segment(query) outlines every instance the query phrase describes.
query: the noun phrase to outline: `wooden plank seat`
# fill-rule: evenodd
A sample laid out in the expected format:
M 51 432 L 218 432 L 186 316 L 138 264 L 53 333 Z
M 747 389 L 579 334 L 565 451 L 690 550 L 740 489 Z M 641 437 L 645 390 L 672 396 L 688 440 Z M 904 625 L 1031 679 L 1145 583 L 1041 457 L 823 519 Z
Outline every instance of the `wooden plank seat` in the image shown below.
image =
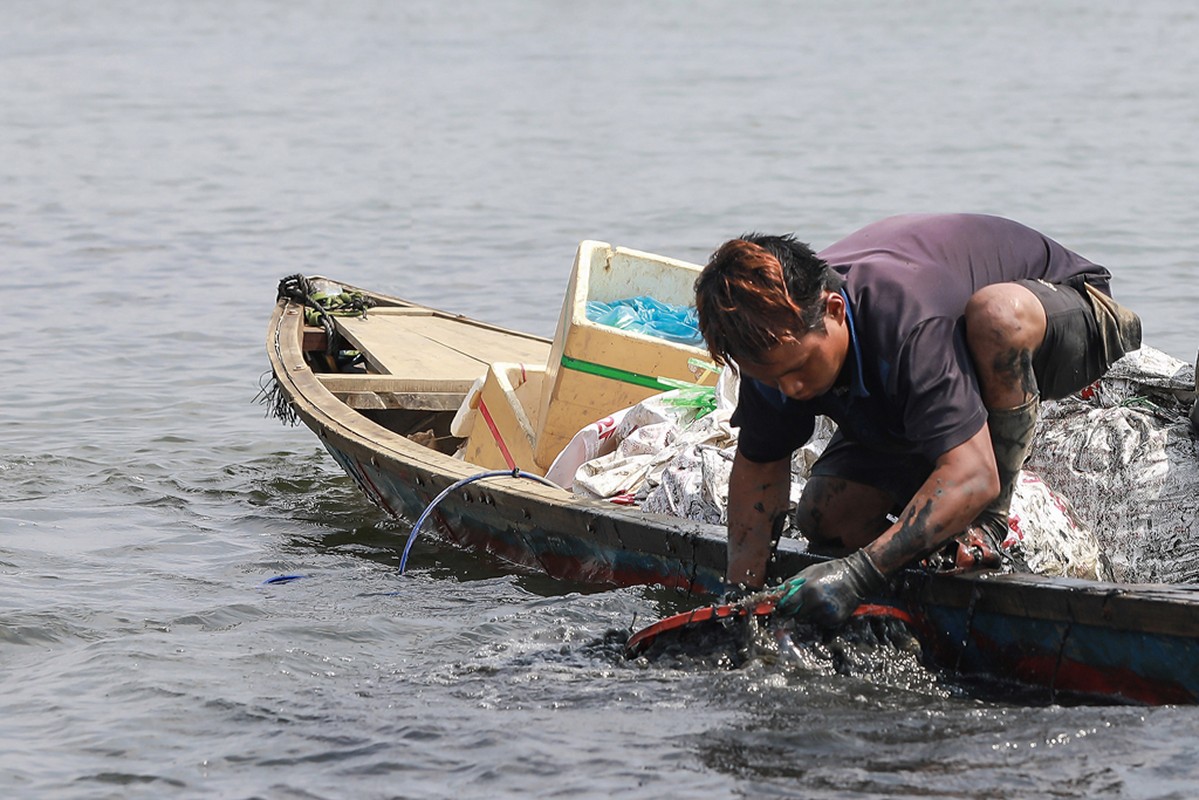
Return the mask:
M 456 410 L 473 383 L 486 374 L 489 365 L 494 362 L 518 362 L 541 366 L 547 362 L 550 341 L 425 309 L 388 307 L 370 310 L 366 319 L 355 317 L 337 317 L 334 322 L 341 335 L 362 353 L 373 374 L 323 374 L 317 376 L 329 390 L 352 407 L 362 409 L 406 408 L 428 410 Z
M 348 406 L 357 410 L 375 410 L 404 409 L 434 411 L 454 411 L 461 405 L 473 381 L 452 381 L 412 379 L 371 373 L 360 374 L 342 373 L 317 373 L 316 377 L 329 391 Z

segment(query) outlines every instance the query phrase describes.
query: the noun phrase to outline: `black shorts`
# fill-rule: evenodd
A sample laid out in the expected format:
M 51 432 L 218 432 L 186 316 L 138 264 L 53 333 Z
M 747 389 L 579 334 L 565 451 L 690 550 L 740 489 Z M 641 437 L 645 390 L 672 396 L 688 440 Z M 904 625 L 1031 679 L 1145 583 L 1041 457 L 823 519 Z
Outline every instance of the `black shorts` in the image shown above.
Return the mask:
M 1100 378 L 1109 366 L 1095 309 L 1083 284 L 1053 284 L 1040 280 L 1022 280 L 1014 282 L 1035 294 L 1044 309 L 1047 320 L 1045 338 L 1033 357 L 1033 367 L 1041 399 L 1046 400 L 1060 399 L 1080 391 Z
M 895 500 L 895 514 L 910 500 L 932 472 L 934 464 L 924 456 L 916 453 L 882 453 L 858 442 L 846 438 L 838 430 L 811 469 L 811 477 L 839 478 L 870 486 L 885 492 Z
M 1039 280 L 1023 280 L 1015 282 L 1029 289 L 1038 299 L 1046 312 L 1047 326 L 1044 340 L 1033 357 L 1033 367 L 1041 399 L 1060 399 L 1082 390 L 1100 378 L 1118 357 L 1140 346 L 1140 325 L 1137 317 L 1104 295 L 1098 304 L 1091 298 L 1098 290 L 1090 290 L 1080 281 L 1076 284 L 1052 284 Z M 931 473 L 934 464 L 922 455 L 885 453 L 845 438 L 838 431 L 811 470 L 812 476 L 837 477 L 874 487 L 894 497 L 899 508 L 906 504 Z

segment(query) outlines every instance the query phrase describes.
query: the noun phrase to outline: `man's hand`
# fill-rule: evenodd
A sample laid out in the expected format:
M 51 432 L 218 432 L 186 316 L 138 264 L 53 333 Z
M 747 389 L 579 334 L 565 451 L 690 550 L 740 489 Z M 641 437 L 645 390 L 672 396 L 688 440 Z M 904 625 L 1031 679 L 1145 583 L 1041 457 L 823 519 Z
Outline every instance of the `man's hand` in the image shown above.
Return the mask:
M 886 579 L 863 550 L 859 550 L 847 557 L 809 566 L 782 584 L 780 588 L 782 594 L 776 605 L 778 613 L 826 627 L 835 627 L 847 621 L 863 599 L 882 590 L 886 585 Z

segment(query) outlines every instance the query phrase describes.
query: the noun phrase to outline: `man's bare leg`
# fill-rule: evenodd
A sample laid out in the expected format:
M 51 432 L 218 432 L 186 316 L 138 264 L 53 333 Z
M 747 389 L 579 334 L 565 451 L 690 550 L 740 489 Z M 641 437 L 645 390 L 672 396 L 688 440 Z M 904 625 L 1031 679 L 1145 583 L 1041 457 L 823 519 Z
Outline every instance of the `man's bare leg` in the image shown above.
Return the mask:
M 833 548 L 858 549 L 873 541 L 892 523 L 886 518 L 896 504 L 895 498 L 884 492 L 868 485 L 836 477 L 813 476 L 806 482 L 796 513 L 796 525 L 814 548 Z
M 985 287 L 972 297 L 966 308 L 966 334 L 984 402 L 989 411 L 988 424 L 1000 485 L 999 495 L 977 518 L 972 528 L 980 529 L 995 549 L 1007 537 L 1010 505 L 1016 479 L 1028 454 L 1035 429 L 1040 396 L 1033 368 L 1033 357 L 1045 337 L 1047 321 L 1044 309 L 1035 295 L 1025 287 L 1014 284 L 999 284 Z

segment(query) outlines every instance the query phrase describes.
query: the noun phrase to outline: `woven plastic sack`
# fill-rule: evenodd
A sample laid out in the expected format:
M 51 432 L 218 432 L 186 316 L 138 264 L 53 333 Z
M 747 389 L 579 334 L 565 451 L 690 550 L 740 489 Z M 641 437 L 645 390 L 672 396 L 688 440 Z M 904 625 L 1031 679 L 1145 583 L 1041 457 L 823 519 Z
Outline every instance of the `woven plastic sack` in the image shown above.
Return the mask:
M 1071 500 L 1080 520 L 1094 530 L 1118 581 L 1181 583 L 1199 582 L 1199 444 L 1187 414 L 1195 399 L 1195 374 L 1191 366 L 1147 346 L 1120 359 L 1103 379 L 1079 396 L 1043 405 L 1032 453 L 1026 466 Z

